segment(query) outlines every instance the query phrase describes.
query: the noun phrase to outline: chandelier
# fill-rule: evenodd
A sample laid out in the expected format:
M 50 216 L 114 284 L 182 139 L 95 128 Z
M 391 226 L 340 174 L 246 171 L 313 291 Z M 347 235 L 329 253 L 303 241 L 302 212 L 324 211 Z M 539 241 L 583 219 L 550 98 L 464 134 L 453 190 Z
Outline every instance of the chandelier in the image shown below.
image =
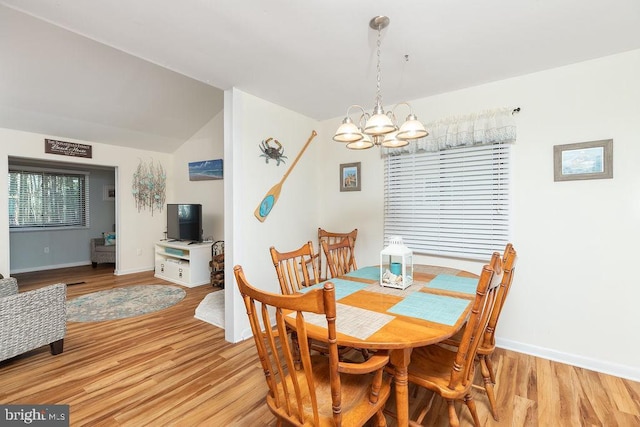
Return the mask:
M 385 16 L 378 16 L 371 19 L 369 23 L 370 28 L 378 31 L 377 40 L 377 92 L 374 107 L 372 113 L 367 113 L 361 105 L 352 105 L 348 108 L 346 116 L 333 137 L 335 141 L 345 143 L 348 149 L 367 149 L 376 146 L 381 146 L 393 148 L 405 146 L 412 140 L 424 137 L 429 134 L 424 126 L 413 113 L 412 108 L 406 101 L 394 106 L 391 111 L 385 113 L 382 105 L 380 53 L 381 39 L 381 30 L 389 25 L 389 18 Z M 396 109 L 402 106 L 409 107 L 409 114 L 403 124 L 398 127 L 395 113 Z M 360 115 L 356 123 L 351 119 L 350 114 L 353 109 L 359 110 Z

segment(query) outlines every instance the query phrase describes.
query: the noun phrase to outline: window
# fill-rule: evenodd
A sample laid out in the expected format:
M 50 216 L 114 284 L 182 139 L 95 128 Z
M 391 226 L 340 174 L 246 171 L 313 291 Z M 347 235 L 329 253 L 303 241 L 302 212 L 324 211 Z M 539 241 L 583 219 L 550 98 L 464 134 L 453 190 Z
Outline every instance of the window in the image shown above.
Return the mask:
M 510 236 L 509 212 L 510 204 L 510 143 L 498 143 L 457 148 L 435 152 L 425 152 L 385 157 L 384 213 L 384 226 L 385 241 L 391 236 L 402 236 L 406 245 L 416 253 L 449 256 L 469 259 L 488 260 L 494 251 L 502 252 Z
M 81 172 L 44 170 L 25 168 L 14 170 L 10 168 L 9 173 L 9 226 L 11 230 L 50 228 L 84 227 L 89 225 L 88 184 L 88 174 Z

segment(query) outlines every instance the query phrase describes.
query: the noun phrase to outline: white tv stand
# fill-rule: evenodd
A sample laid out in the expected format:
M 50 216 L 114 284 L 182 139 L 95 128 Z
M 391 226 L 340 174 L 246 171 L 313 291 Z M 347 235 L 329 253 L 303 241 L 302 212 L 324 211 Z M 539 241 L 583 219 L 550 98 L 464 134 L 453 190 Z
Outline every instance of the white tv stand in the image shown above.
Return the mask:
M 209 262 L 211 259 L 211 249 L 212 243 L 194 243 L 190 244 L 186 242 L 172 241 L 160 241 L 155 244 L 155 277 L 156 277 L 188 287 L 193 287 L 210 283 L 210 275 Z

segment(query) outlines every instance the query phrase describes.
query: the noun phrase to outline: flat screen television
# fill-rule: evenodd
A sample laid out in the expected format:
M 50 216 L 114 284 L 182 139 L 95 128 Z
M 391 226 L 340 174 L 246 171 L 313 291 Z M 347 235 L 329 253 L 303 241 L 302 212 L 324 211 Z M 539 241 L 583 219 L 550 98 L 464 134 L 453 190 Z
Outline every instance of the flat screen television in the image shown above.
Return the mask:
M 202 242 L 202 204 L 167 204 L 167 240 L 181 241 Z

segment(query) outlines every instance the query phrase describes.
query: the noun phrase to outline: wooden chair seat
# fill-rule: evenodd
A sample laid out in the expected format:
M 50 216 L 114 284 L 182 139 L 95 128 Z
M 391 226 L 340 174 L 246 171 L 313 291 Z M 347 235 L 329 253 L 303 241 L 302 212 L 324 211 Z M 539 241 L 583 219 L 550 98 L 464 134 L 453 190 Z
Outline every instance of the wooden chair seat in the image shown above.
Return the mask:
M 427 389 L 437 393 L 446 399 L 458 399 L 464 391 L 466 387 L 459 383 L 454 384 L 454 388 L 450 388 L 450 376 L 457 352 L 457 348 L 453 350 L 437 345 L 431 345 L 414 349 L 411 355 L 411 362 L 408 369 L 410 381 Z

